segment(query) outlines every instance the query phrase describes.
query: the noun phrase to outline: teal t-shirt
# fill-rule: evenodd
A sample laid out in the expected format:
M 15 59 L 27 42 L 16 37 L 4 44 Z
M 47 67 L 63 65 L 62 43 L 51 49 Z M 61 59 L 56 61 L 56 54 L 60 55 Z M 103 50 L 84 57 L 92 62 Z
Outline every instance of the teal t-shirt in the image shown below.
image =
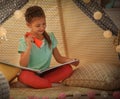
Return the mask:
M 57 41 L 53 33 L 49 33 L 50 38 L 52 43 L 51 48 L 49 48 L 48 44 L 46 40 L 47 39 L 43 39 L 44 45 L 40 48 L 35 45 L 35 43 L 32 43 L 32 49 L 31 50 L 29 63 L 27 67 L 34 69 L 43 70 L 49 67 L 50 65 L 52 54 L 53 49 L 56 47 L 58 42 Z M 23 36 L 19 41 L 18 52 L 21 53 L 25 51 L 27 47 L 25 40 L 25 39 Z

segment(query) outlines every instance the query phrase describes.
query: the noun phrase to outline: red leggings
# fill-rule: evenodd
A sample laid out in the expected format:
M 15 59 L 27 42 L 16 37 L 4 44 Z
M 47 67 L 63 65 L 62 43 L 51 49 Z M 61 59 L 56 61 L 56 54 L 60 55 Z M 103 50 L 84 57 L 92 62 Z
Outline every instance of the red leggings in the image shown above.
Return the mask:
M 47 72 L 44 74 L 40 76 L 33 72 L 29 71 L 22 71 L 20 74 L 18 80 L 19 78 L 19 81 L 31 87 L 36 88 L 47 88 L 52 87 L 52 83 L 54 83 L 58 82 L 67 78 L 71 75 L 73 71 L 71 66 L 69 65 L 65 65 L 67 66 L 64 66 L 51 70 L 48 72 Z

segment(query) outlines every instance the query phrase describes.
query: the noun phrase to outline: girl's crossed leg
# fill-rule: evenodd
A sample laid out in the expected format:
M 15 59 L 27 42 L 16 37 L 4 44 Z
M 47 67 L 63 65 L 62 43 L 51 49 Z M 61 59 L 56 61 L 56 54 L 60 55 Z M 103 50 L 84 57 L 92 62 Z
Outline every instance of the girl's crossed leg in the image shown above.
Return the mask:
M 63 80 L 69 77 L 73 72 L 72 67 L 70 65 L 66 65 L 61 67 L 60 67 L 49 71 L 44 73 L 44 74 L 40 76 L 33 72 L 29 71 L 22 71 L 20 75 L 19 76 L 19 81 L 31 87 L 36 88 L 48 88 L 52 86 L 52 83 L 55 83 Z

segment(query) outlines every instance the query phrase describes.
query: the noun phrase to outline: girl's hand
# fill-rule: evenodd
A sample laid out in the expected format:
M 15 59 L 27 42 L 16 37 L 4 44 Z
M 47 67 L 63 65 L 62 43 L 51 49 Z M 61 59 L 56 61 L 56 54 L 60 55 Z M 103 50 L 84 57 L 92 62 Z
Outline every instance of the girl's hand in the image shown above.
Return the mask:
M 72 65 L 77 66 L 79 65 L 79 60 L 74 58 L 75 59 L 67 59 L 67 62 L 72 61 L 76 60 L 74 61 L 76 62 L 71 63 Z
M 77 66 L 78 66 L 80 62 L 79 61 L 78 59 L 71 59 L 76 61 L 72 63 L 72 65 Z
M 31 48 L 32 46 L 33 39 L 31 35 L 27 36 L 25 36 L 25 39 L 28 47 Z

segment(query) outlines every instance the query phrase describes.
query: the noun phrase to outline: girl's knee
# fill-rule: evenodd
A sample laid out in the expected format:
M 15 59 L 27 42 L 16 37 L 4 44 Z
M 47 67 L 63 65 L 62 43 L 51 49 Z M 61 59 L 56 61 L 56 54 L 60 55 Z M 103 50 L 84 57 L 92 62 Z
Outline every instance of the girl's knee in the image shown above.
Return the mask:
M 63 68 L 66 72 L 72 74 L 70 73 L 74 73 L 73 72 L 72 66 L 68 64 L 69 65 L 65 65 Z

